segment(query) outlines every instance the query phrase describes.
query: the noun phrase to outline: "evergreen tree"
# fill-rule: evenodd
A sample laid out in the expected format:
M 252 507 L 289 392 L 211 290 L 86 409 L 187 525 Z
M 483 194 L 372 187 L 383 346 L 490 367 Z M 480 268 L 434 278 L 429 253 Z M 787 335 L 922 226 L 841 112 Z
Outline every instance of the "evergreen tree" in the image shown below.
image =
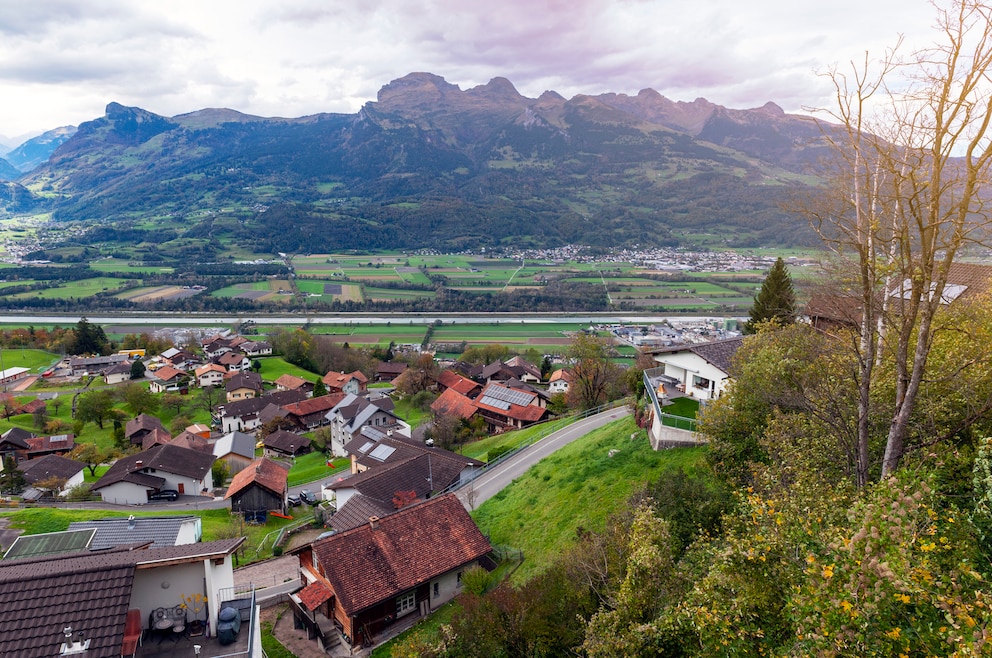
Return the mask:
M 750 334 L 755 332 L 758 324 L 765 321 L 773 320 L 782 325 L 794 323 L 796 318 L 796 300 L 791 278 L 781 257 L 779 257 L 767 275 L 758 294 L 754 299 L 754 303 L 749 312 L 750 319 L 744 324 L 744 332 Z
M 27 485 L 22 471 L 18 469 L 15 460 L 9 454 L 4 460 L 4 467 L 0 474 L 0 493 L 10 495 L 16 495 L 21 493 Z
M 327 391 L 326 386 L 322 380 L 319 376 L 314 383 L 314 387 L 312 397 L 321 397 L 327 395 Z

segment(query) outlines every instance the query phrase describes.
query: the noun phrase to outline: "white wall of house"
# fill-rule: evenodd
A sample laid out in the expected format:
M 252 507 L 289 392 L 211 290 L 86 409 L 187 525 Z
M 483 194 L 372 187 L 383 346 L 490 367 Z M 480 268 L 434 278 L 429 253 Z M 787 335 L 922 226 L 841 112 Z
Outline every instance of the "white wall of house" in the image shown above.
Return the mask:
M 129 608 L 140 608 L 143 626 L 147 627 L 149 613 L 159 607 L 173 608 L 183 603 L 182 595 L 189 597 L 197 593 L 208 596 L 208 601 L 214 597 L 214 592 L 204 591 L 204 570 L 202 561 L 196 563 L 180 564 L 147 569 L 136 569 Z M 188 619 L 192 622 L 193 614 L 190 610 Z M 201 618 L 205 618 L 206 608 L 201 613 Z M 216 628 L 215 621 L 211 628 Z
M 194 517 L 183 522 L 180 527 L 177 537 L 175 545 L 182 545 L 195 543 L 201 540 L 202 536 L 202 522 L 200 517 Z
M 164 478 L 166 482 L 161 488 L 164 489 L 174 489 L 181 494 L 188 495 L 199 495 L 202 489 L 207 489 L 209 490 L 213 488 L 212 477 L 212 472 L 208 470 L 203 480 L 181 475 L 170 473 L 160 470 L 156 470 L 152 475 Z
M 719 397 L 724 391 L 729 380 L 728 374 L 694 353 L 686 351 L 656 355 L 655 360 L 666 368 L 664 374 L 679 380 L 684 386 L 686 394 L 698 399 L 709 400 Z
M 211 370 L 199 376 L 198 380 L 198 384 L 200 387 L 213 386 L 218 386 L 223 384 L 223 373 L 215 370 Z
M 108 503 L 130 505 L 139 505 L 148 503 L 148 487 L 126 482 L 119 482 L 100 488 L 98 491 L 103 501 Z
M 234 585 L 232 558 L 229 554 L 218 564 L 208 561 L 204 563 L 204 580 L 207 590 L 211 593 L 208 602 L 208 609 L 211 629 L 217 629 L 217 616 L 220 611 L 221 600 L 219 594 L 221 590 L 231 591 Z
M 71 489 L 84 483 L 85 469 L 83 469 L 68 479 L 59 493 L 60 496 L 66 496 Z
M 256 414 L 252 414 L 249 418 L 246 419 L 240 416 L 223 416 L 221 420 L 222 426 L 222 432 L 226 434 L 230 432 L 237 431 L 249 432 L 259 427 L 261 424 Z
M 462 586 L 459 580 L 459 574 L 464 572 L 470 565 L 447 572 L 431 580 L 430 587 L 430 605 L 432 610 L 436 609 L 449 601 L 462 591 Z
M 130 373 L 109 373 L 104 375 L 105 383 L 109 385 L 121 383 L 130 380 Z

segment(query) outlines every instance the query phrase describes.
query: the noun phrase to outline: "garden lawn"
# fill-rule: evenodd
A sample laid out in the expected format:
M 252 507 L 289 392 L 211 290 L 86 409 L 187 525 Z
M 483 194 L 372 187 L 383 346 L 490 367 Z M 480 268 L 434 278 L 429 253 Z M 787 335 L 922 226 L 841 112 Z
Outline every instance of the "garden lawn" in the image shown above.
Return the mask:
M 623 506 L 631 494 L 646 483 L 682 468 L 689 474 L 704 471 L 705 448 L 678 448 L 657 452 L 652 450 L 643 430 L 638 430 L 632 419 L 628 418 L 607 425 L 575 441 L 533 467 L 504 490 L 480 506 L 472 515 L 480 528 L 495 544 L 524 550 L 525 560 L 512 578 L 516 583 L 524 582 L 542 571 L 574 545 L 577 529 L 601 530 L 609 514 Z M 630 440 L 631 433 L 636 433 L 636 440 Z M 616 451 L 613 457 L 608 456 L 611 449 Z
M 323 452 L 315 451 L 296 458 L 289 472 L 288 479 L 288 485 L 292 487 L 321 480 L 350 469 L 350 461 L 345 458 L 337 458 L 334 462 L 334 467 L 327 467 L 327 457 Z
M 261 357 L 257 359 L 260 363 L 261 369 L 259 373 L 264 381 L 273 381 L 283 375 L 288 374 L 302 378 L 310 382 L 314 382 L 320 375 L 311 372 L 287 362 L 280 357 Z

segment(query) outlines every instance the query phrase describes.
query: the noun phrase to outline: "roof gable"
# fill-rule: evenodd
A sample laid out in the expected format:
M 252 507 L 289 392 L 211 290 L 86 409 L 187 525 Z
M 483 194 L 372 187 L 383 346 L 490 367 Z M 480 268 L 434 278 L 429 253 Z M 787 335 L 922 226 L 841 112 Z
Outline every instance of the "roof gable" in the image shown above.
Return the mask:
M 491 551 L 491 547 L 455 495 L 448 494 L 403 509 L 378 521 L 375 528 L 366 524 L 316 542 L 311 546 L 344 610 L 351 615 L 426 582 L 435 577 L 476 561 Z

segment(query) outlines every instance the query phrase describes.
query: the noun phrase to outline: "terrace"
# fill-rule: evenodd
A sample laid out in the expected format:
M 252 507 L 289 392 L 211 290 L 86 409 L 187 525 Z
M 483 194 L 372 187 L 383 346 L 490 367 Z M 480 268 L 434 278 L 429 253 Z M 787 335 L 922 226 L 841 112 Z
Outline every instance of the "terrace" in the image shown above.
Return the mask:
M 198 656 L 202 658 L 233 658 L 239 656 L 256 658 L 253 648 L 260 646 L 260 631 L 254 590 L 238 598 L 234 598 L 232 592 L 227 594 L 232 597 L 223 600 L 219 609 L 232 608 L 238 611 L 239 631 L 231 639 L 231 633 L 223 630 L 219 633 L 208 627 L 199 628 L 188 619 L 163 617 L 160 622 L 152 624 L 158 628 L 144 628 L 138 645 L 133 654 L 125 653 L 128 649 L 126 635 L 123 655 L 132 655 L 136 658 L 167 658 L 187 656 Z M 152 621 L 151 614 L 149 620 L 142 620 L 147 624 Z M 257 636 L 257 641 L 252 640 Z

